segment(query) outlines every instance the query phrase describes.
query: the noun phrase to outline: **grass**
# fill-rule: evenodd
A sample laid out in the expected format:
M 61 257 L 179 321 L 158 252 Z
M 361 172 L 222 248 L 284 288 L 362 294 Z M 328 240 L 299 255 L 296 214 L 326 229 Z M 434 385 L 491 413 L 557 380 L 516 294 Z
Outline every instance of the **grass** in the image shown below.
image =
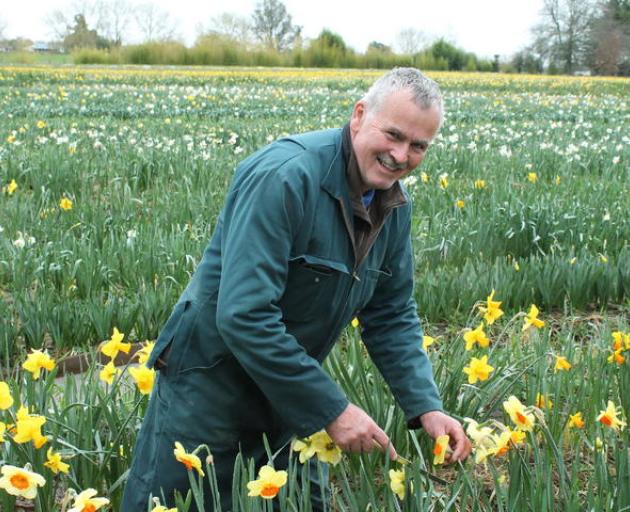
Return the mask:
M 423 432 L 408 432 L 401 412 L 365 352 L 358 329 L 348 327 L 326 366 L 354 403 L 366 409 L 389 434 L 399 452 L 412 463 L 405 469 L 410 484 L 402 502 L 390 489 L 389 469 L 401 469 L 378 455 L 345 455 L 332 472 L 335 510 L 602 510 L 622 510 L 630 505 L 629 430 L 615 431 L 596 420 L 611 399 L 626 422 L 630 414 L 630 363 L 613 361 L 613 332 L 628 333 L 629 225 L 627 80 L 436 73 L 446 97 L 447 119 L 423 166 L 406 185 L 414 206 L 415 295 L 426 332 L 438 340 L 427 349 L 447 410 L 460 418 L 514 427 L 502 405 L 512 394 L 537 415 L 536 426 L 523 443 L 482 463 L 447 468 L 432 465 L 432 443 Z M 375 72 L 363 71 L 47 67 L 25 65 L 0 67 L 0 350 L 2 366 L 14 403 L 0 413 L 0 421 L 14 425 L 20 403 L 46 418 L 43 431 L 50 441 L 41 448 L 15 442 L 10 428 L 0 449 L 2 464 L 31 467 L 48 479 L 34 503 L 38 511 L 60 510 L 58 492 L 95 488 L 117 511 L 139 424 L 148 401 L 125 370 L 108 386 L 98 379 L 102 365 L 95 363 L 80 379 L 55 379 L 56 369 L 36 381 L 20 366 L 29 350 L 46 348 L 57 360 L 74 351 L 91 351 L 117 327 L 131 341 L 154 340 L 196 266 L 213 229 L 236 163 L 249 153 L 284 134 L 342 125 Z M 463 336 L 481 322 L 479 308 L 493 289 L 506 314 L 494 324 L 484 327 L 490 346 L 466 351 Z M 309 510 L 308 491 L 298 485 L 297 474 L 307 467 L 294 464 L 278 500 L 282 510 Z M 266 510 L 262 500 L 247 497 L 246 483 L 257 475 L 249 461 L 239 461 L 234 487 L 238 510 Z M 483 355 L 494 368 L 488 380 L 469 383 L 462 369 Z M 70 466 L 69 474 L 56 476 L 43 466 L 48 446 L 63 454 Z M 532 303 L 538 305 L 545 327 L 522 330 L 523 320 Z M 579 411 L 584 416 L 584 429 L 568 428 L 569 417 Z M 13 511 L 14 499 L 0 490 L 0 508 Z M 555 371 L 556 355 L 572 362 L 569 371 Z M 447 486 L 426 478 L 425 471 L 449 481 Z M 542 408 L 538 394 L 554 405 Z M 71 208 L 61 209 L 63 198 L 71 200 Z

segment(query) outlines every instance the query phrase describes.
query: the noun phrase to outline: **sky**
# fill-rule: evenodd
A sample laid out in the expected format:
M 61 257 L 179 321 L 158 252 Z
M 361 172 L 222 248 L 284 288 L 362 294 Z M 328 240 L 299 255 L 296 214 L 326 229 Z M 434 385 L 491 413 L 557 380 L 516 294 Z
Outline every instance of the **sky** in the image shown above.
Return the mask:
M 398 0 L 377 0 L 372 2 L 352 0 L 283 0 L 295 24 L 303 26 L 302 34 L 306 38 L 315 38 L 324 27 L 341 35 L 346 43 L 357 51 L 364 52 L 370 41 L 377 41 L 395 47 L 398 33 L 405 28 L 413 28 L 424 33 L 429 41 L 443 36 L 466 51 L 472 51 L 480 57 L 492 57 L 495 53 L 506 58 L 530 42 L 532 26 L 536 24 L 543 0 Z M 250 17 L 254 10 L 258 0 L 151 0 L 160 8 L 168 12 L 172 21 L 177 24 L 179 34 L 187 45 L 193 45 L 200 25 L 209 26 L 212 19 L 223 11 Z M 52 38 L 52 32 L 45 22 L 47 14 L 56 9 L 66 10 L 73 15 L 70 5 L 76 5 L 78 0 L 0 0 L 0 18 L 5 24 L 4 36 L 10 38 L 21 36 L 37 41 L 45 41 Z M 126 42 L 136 42 L 138 35 L 132 33 Z M 145 3 L 150 0 L 129 0 L 133 4 Z

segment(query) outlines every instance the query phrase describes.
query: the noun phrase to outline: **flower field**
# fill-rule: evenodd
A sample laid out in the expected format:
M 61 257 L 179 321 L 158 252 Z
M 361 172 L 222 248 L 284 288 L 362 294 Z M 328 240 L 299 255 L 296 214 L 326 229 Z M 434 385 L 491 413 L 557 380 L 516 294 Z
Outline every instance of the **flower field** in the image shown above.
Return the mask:
M 331 464 L 333 510 L 630 511 L 630 323 L 628 319 L 630 288 L 630 80 L 613 79 L 434 73 L 445 94 L 446 123 L 419 170 L 405 181 L 412 200 L 416 280 L 415 295 L 425 328 L 425 349 L 431 358 L 446 409 L 465 423 L 476 450 L 466 464 L 443 465 L 449 441 L 432 442 L 423 432 L 411 432 L 360 341 L 360 325 L 350 325 L 326 365 L 354 403 L 368 411 L 391 438 L 402 459 L 389 463 L 381 453 L 360 456 L 341 453 L 320 433 L 293 445 L 298 456 L 285 473 L 239 460 L 234 482 L 235 510 L 309 510 L 309 489 L 300 485 L 296 475 L 314 466 L 303 463 L 312 457 Z M 0 510 L 76 511 L 118 510 L 138 428 L 156 376 L 141 365 L 200 258 L 214 226 L 236 163 L 254 150 L 286 134 L 344 125 L 356 100 L 380 73 L 370 71 L 48 67 L 0 67 L 0 477 Z M 189 471 L 192 493 L 179 501 L 179 510 L 187 510 L 202 492 L 213 492 L 213 467 L 205 447 L 176 446 L 173 454 Z M 77 376 L 59 377 L 61 362 L 73 352 L 88 353 L 89 370 Z M 130 367 L 112 364 L 131 349 L 129 342 L 139 343 Z M 147 510 L 168 510 L 147 500 Z

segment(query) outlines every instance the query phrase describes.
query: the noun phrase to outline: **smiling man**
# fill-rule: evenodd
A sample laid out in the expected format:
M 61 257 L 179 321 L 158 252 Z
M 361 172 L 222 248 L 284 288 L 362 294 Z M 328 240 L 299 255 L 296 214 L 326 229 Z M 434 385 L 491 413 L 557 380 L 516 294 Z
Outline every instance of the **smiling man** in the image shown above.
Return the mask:
M 364 410 L 349 402 L 342 390 L 324 371 L 321 365 L 343 329 L 355 315 L 360 319 L 364 343 L 405 414 L 409 428 L 424 428 L 431 437 L 449 434 L 452 462 L 465 459 L 472 448 L 459 422 L 444 413 L 428 359 L 422 348 L 422 332 L 413 296 L 413 266 L 410 234 L 411 208 L 400 181 L 420 164 L 442 121 L 442 101 L 438 86 L 415 69 L 398 67 L 378 80 L 355 106 L 349 123 L 344 128 L 307 133 L 279 140 L 248 157 L 238 167 L 211 240 L 196 271 L 161 333 L 147 365 L 161 370 L 140 432 L 122 506 L 123 512 L 145 510 L 150 495 L 164 496 L 171 505 L 174 489 L 185 494 L 189 485 L 185 468 L 174 459 L 173 448 L 177 440 L 188 450 L 205 443 L 212 449 L 223 509 L 230 510 L 234 459 L 238 452 L 262 465 L 267 462 L 262 440 L 266 435 L 273 452 L 280 451 L 274 462 L 276 469 L 287 463 L 289 441 L 324 429 L 343 450 L 365 453 L 382 446 L 393 460 L 398 456 L 388 436 Z M 315 511 L 324 508 L 318 487 L 311 493 Z M 312 485 L 327 485 L 317 481 L 318 470 L 311 468 Z M 207 488 L 207 510 L 212 510 L 211 494 Z

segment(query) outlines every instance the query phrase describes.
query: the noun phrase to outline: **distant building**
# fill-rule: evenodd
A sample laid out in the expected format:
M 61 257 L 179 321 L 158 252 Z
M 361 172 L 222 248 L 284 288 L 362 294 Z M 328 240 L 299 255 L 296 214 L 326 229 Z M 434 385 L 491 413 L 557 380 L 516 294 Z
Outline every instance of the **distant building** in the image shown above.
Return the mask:
M 33 44 L 29 50 L 33 52 L 44 53 L 55 51 L 55 49 L 50 46 L 49 43 L 38 41 Z

